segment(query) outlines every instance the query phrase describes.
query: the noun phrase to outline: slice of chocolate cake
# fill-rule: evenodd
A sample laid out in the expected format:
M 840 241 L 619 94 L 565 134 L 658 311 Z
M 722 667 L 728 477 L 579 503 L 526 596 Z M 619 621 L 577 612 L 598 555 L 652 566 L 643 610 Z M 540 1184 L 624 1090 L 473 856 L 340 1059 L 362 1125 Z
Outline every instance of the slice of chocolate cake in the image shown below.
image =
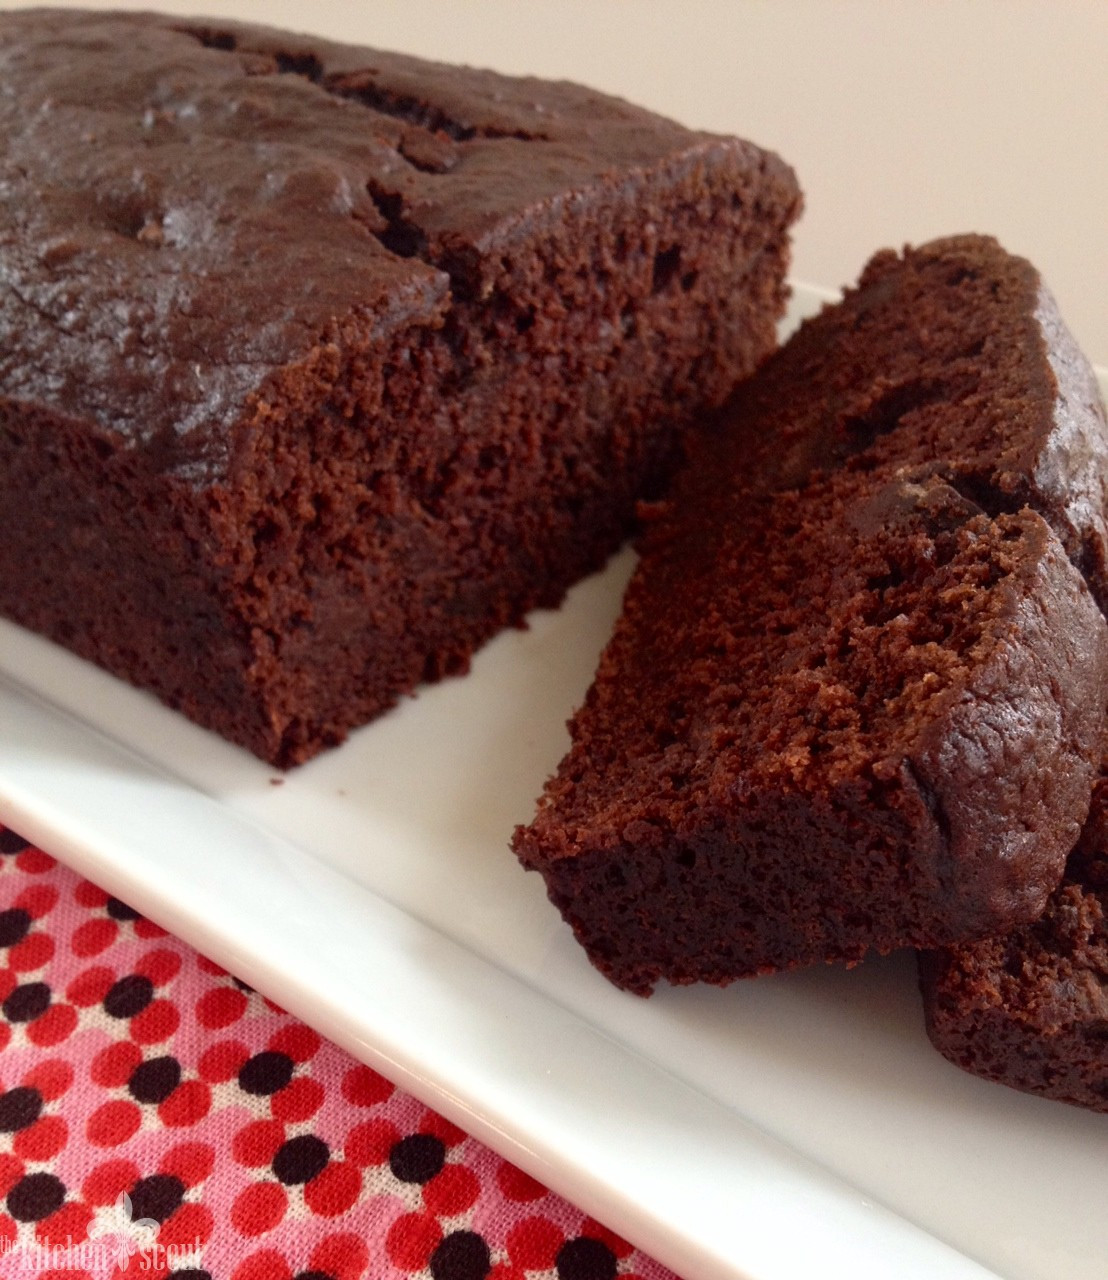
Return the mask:
M 933 946 L 1012 928 L 1040 915 L 1084 820 L 1099 756 L 1108 677 L 1108 630 L 1096 601 L 1108 602 L 1104 529 L 1108 436 L 1094 381 L 1034 268 L 985 238 L 960 237 L 873 258 L 856 289 L 808 324 L 744 386 L 651 520 L 621 617 L 585 703 L 571 723 L 572 745 L 515 848 L 526 866 L 537 869 L 596 966 L 619 985 L 645 994 L 657 980 L 715 982 L 908 945 Z
M 636 498 L 659 489 L 683 430 L 771 351 L 783 302 L 789 226 L 801 206 L 794 174 L 777 158 L 742 140 L 697 133 L 584 87 L 504 76 L 236 24 L 155 16 L 38 10 L 0 13 L 0 502 L 10 515 L 0 547 L 0 611 L 155 693 L 196 720 L 279 765 L 302 761 L 424 680 L 464 669 L 476 646 L 601 563 L 630 530 Z
M 928 1033 L 936 1047 L 954 1064 L 987 1080 L 1108 1113 L 1108 773 L 1096 784 L 1090 815 L 1062 879 L 1040 920 L 1005 935 L 920 955 L 920 971 Z

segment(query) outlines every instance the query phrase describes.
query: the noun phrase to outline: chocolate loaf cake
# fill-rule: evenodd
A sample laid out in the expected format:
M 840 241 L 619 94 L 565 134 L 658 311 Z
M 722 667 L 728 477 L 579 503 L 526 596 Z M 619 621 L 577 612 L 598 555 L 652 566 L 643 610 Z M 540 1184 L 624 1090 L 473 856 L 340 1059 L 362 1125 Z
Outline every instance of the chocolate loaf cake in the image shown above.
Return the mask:
M 783 300 L 788 230 L 801 202 L 791 169 L 742 140 L 700 134 L 576 85 L 516 79 L 229 23 L 43 10 L 0 14 L 0 503 L 13 513 L 0 546 L 0 611 L 153 692 L 200 723 L 280 766 L 304 760 L 423 681 L 464 669 L 475 647 L 600 564 L 631 528 L 636 497 L 654 492 L 671 467 L 680 433 L 770 352 Z
M 1108 773 L 1103 773 L 1095 788 L 1089 818 L 1067 863 L 1064 878 L 1039 921 L 1002 936 L 920 956 L 920 972 L 928 1034 L 937 1048 L 955 1065 L 994 1082 L 1108 1113 Z
M 658 980 L 716 982 L 910 945 L 931 947 L 1013 928 L 1040 915 L 1085 817 L 1099 757 L 1108 674 L 1106 535 L 1108 436 L 1094 381 L 1033 267 L 983 237 L 960 237 L 873 258 L 856 289 L 807 324 L 741 388 L 649 523 L 622 614 L 585 703 L 571 722 L 572 746 L 514 847 L 526 866 L 537 870 L 595 965 L 618 985 L 646 994 Z

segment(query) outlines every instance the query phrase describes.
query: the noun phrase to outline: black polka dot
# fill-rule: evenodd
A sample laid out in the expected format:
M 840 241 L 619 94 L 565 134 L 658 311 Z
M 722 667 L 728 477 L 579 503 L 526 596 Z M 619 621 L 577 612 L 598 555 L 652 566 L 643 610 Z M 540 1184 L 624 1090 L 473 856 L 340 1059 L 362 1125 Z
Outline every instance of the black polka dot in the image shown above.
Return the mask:
M 246 994 L 254 994 L 255 989 L 251 986 L 237 978 L 232 978 L 232 981 L 235 986 Z
M 254 1095 L 270 1095 L 285 1087 L 292 1078 L 294 1067 L 293 1060 L 287 1054 L 273 1051 L 266 1051 L 255 1054 L 244 1063 L 239 1072 L 238 1079 L 239 1086 L 244 1092 Z
M 1 1006 L 4 1017 L 9 1021 L 15 1023 L 31 1022 L 40 1016 L 49 1008 L 51 1001 L 51 991 L 49 986 L 41 981 L 19 985 L 12 990 Z
M 180 1082 L 182 1073 L 180 1063 L 173 1056 L 162 1056 L 141 1062 L 133 1071 L 128 1083 L 128 1089 L 134 1099 L 141 1103 L 159 1103 L 166 1099 L 177 1087 Z
M 484 1280 L 491 1268 L 491 1256 L 488 1244 L 480 1235 L 472 1231 L 463 1230 L 453 1232 L 444 1237 L 435 1249 L 430 1258 L 430 1268 L 433 1280 Z
M 18 908 L 13 908 L 0 913 L 0 947 L 9 947 L 21 941 L 26 935 L 32 922 L 31 917 L 25 910 Z
M 147 976 L 136 974 L 129 974 L 115 982 L 104 998 L 103 1007 L 110 1016 L 121 1019 L 133 1017 L 144 1010 L 152 1000 L 154 993 L 154 985 Z
M 389 1161 L 393 1174 L 401 1181 L 413 1183 L 426 1183 L 441 1170 L 445 1162 L 446 1148 L 441 1139 L 429 1134 L 414 1134 L 406 1137 L 395 1143 L 390 1150 Z
M 179 1206 L 185 1193 L 185 1185 L 181 1179 L 171 1175 L 153 1174 L 138 1181 L 131 1190 L 132 1220 L 150 1219 L 162 1224 Z
M 119 921 L 129 921 L 141 918 L 139 913 L 128 905 L 115 897 L 109 897 L 106 904 L 106 911 L 109 916 Z
M 326 1168 L 330 1155 L 328 1145 L 315 1135 L 303 1135 L 285 1141 L 278 1150 L 272 1162 L 273 1173 L 282 1183 L 289 1185 L 309 1182 Z
M 334 1280 L 333 1276 L 327 1273 L 315 1270 L 303 1271 L 294 1276 L 292 1280 Z
M 38 1119 L 43 1107 L 43 1099 L 38 1089 L 31 1087 L 18 1087 L 0 1094 L 0 1132 L 12 1133 L 28 1127 Z
M 37 1172 L 25 1176 L 18 1181 L 8 1194 L 6 1202 L 9 1214 L 19 1222 L 35 1222 L 47 1217 L 61 1207 L 65 1199 L 65 1186 L 55 1175 L 44 1172 Z
M 559 1280 L 614 1280 L 617 1274 L 618 1262 L 612 1250 L 601 1241 L 591 1237 L 580 1237 L 564 1243 L 556 1256 L 556 1267 Z
M 207 1270 L 195 1268 L 188 1268 L 184 1269 L 176 1270 L 168 1275 L 167 1280 L 213 1280 L 211 1273 Z
M 12 855 L 20 853 L 29 846 L 29 841 L 9 829 L 0 830 L 0 855 Z

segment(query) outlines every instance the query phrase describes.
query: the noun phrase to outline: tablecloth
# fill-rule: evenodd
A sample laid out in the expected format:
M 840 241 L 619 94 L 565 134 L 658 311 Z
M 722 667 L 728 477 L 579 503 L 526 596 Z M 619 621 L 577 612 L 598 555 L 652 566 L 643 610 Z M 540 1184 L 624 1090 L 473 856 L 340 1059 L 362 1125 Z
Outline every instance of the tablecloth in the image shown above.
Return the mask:
M 0 1271 L 1 1280 L 115 1280 L 135 1276 L 192 1280 L 647 1280 L 672 1280 L 670 1272 L 214 964 L 15 833 L 0 826 Z

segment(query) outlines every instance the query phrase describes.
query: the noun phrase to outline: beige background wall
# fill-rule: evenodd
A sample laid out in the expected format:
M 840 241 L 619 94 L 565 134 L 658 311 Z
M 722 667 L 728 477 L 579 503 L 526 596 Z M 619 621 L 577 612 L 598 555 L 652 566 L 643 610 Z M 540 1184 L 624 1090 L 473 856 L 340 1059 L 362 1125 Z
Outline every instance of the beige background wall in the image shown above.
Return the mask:
M 1091 358 L 1108 365 L 1108 303 L 1106 237 L 1108 202 L 1108 0 L 364 0 L 269 0 L 148 0 L 133 6 L 253 18 L 445 59 L 581 80 L 641 102 L 692 125 L 743 134 L 778 150 L 796 166 L 807 192 L 808 210 L 797 235 L 795 275 L 811 282 L 836 285 L 852 278 L 875 247 L 961 230 L 989 231 L 1039 264 Z

